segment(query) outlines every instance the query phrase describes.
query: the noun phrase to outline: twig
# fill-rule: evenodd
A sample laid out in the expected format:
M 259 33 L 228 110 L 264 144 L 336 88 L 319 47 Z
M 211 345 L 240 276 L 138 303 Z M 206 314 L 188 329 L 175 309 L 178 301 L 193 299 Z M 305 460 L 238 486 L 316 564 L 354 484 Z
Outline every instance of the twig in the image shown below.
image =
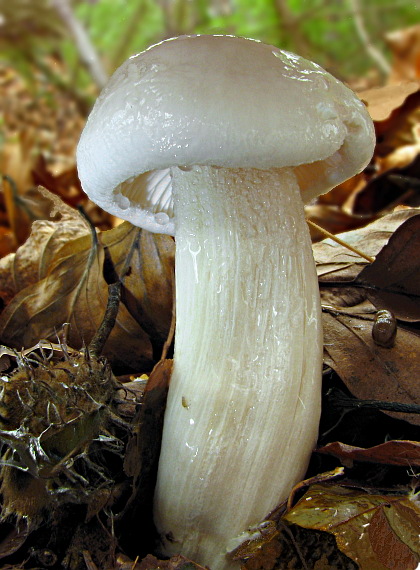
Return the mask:
M 348 0 L 349 5 L 352 15 L 357 34 L 367 53 L 377 65 L 383 74 L 389 75 L 391 71 L 391 68 L 388 62 L 381 52 L 375 47 L 370 38 L 364 22 L 360 5 L 358 0 Z
M 137 248 L 141 234 L 141 230 L 137 230 L 136 236 L 127 254 L 123 268 L 120 276 L 116 276 L 116 281 L 108 285 L 108 297 L 107 304 L 104 315 L 98 329 L 88 345 L 88 352 L 96 357 L 100 355 L 116 323 L 121 297 L 123 284 L 125 277 L 129 271 L 133 255 Z M 98 241 L 95 229 L 92 225 L 91 229 L 94 242 L 92 246 L 96 253 Z
M 166 360 L 168 351 L 172 343 L 174 338 L 176 325 L 176 314 L 175 291 L 175 287 L 173 293 L 172 314 L 170 328 L 167 337 L 163 346 L 161 356 L 161 360 Z
M 360 400 L 347 395 L 339 389 L 332 388 L 327 392 L 327 396 L 331 399 L 332 403 L 338 407 L 353 409 L 365 408 L 368 409 L 375 409 L 384 411 L 388 411 L 400 413 L 409 413 L 420 414 L 420 405 L 416 404 L 407 404 L 396 402 L 391 402 L 376 400 Z
M 89 551 L 85 550 L 83 550 L 82 553 L 84 561 L 88 570 L 98 570 L 98 568 L 95 563 L 94 563 L 91 555 Z
M 118 313 L 121 294 L 122 285 L 121 281 L 114 282 L 108 286 L 108 299 L 106 309 L 101 323 L 91 341 L 88 348 L 89 353 L 95 356 L 99 356 L 102 352 L 107 340 L 115 325 Z
M 143 1 L 140 1 L 135 8 L 133 13 L 129 19 L 128 24 L 121 34 L 120 39 L 116 47 L 113 51 L 110 69 L 114 69 L 121 64 L 127 55 L 127 48 L 131 45 L 133 40 L 139 32 L 139 26 L 142 21 L 143 20 L 148 8 L 148 4 Z
M 68 28 L 72 35 L 81 60 L 88 70 L 97 86 L 102 89 L 108 80 L 108 76 L 103 67 L 96 50 L 91 42 L 89 37 L 85 29 L 74 13 L 68 0 L 51 0 L 52 5 Z
M 335 235 L 331 233 L 317 224 L 307 219 L 308 226 L 309 225 L 321 232 L 326 236 L 337 243 L 348 249 L 354 253 L 372 263 L 376 260 L 372 257 L 365 254 L 358 249 L 352 246 L 339 238 Z
M 284 32 L 292 39 L 296 46 L 298 53 L 303 56 L 308 55 L 311 51 L 312 46 L 308 37 L 303 33 L 300 25 L 302 18 L 294 13 L 292 9 L 291 9 L 287 0 L 274 0 L 274 7 L 278 15 L 280 30 Z

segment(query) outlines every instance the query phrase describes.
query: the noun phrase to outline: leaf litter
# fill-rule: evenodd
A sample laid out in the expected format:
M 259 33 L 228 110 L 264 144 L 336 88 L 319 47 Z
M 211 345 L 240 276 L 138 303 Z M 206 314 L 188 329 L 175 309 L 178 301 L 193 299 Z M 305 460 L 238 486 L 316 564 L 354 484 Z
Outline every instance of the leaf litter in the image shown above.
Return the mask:
M 40 339 L 56 340 L 58 331 L 64 322 L 69 323 L 67 342 L 74 348 L 79 348 L 90 341 L 102 318 L 108 295 L 108 281 L 115 279 L 124 264 L 128 251 L 132 250 L 132 263 L 124 285 L 123 298 L 115 326 L 109 338 L 104 354 L 113 364 L 120 366 L 125 365 L 132 369 L 151 369 L 157 353 L 167 338 L 172 316 L 173 242 L 170 238 L 143 232 L 127 223 L 100 234 L 96 248 L 92 250 L 92 240 L 86 225 L 81 231 L 82 236 L 62 244 L 57 236 L 67 235 L 68 224 L 78 227 L 73 221 L 57 222 L 51 234 L 47 231 L 40 247 L 36 237 L 20 248 L 9 263 L 10 273 L 17 275 L 17 285 L 29 283 L 14 296 L 0 316 L 0 339 L 3 344 L 17 349 L 33 345 Z M 14 270 L 22 267 L 22 261 L 29 257 L 30 261 L 21 272 Z M 6 269 L 3 279 L 6 284 L 10 278 Z M 32 232 L 39 232 L 36 225 Z M 33 279 L 37 273 L 40 280 Z
M 53 245 L 54 231 L 37 245 L 39 252 L 31 261 L 35 269 L 27 272 L 28 277 L 20 279 L 26 286 L 13 298 L 0 317 L 1 331 L 9 345 L 26 346 L 49 335 L 55 339 L 58 324 L 67 321 L 79 331 L 79 323 L 83 323 L 83 334 L 87 339 L 96 329 L 106 303 L 108 282 L 121 272 L 127 251 L 134 247 L 132 269 L 126 277 L 124 307 L 129 315 L 141 315 L 152 338 L 164 338 L 170 324 L 172 295 L 173 243 L 168 237 L 162 241 L 125 223 L 112 230 L 99 234 L 98 250 L 89 266 L 88 260 L 92 250 L 89 229 L 81 222 L 81 235 L 64 244 L 59 242 Z M 399 325 L 393 348 L 379 347 L 371 337 L 377 308 L 374 303 L 382 285 L 380 269 L 407 247 L 406 224 L 411 223 L 410 236 L 415 235 L 419 217 L 417 209 L 408 209 L 386 216 L 363 229 L 341 236 L 377 258 L 371 266 L 343 247 L 328 241 L 314 245 L 323 301 L 329 301 L 324 310 L 326 363 L 335 370 L 354 396 L 364 399 L 374 398 L 394 402 L 420 403 L 419 392 L 414 380 L 418 364 L 419 337 L 415 332 Z M 157 431 L 143 428 L 142 437 L 126 456 L 127 474 L 135 476 L 137 492 L 144 493 L 146 475 L 140 467 L 138 472 L 129 465 L 140 451 L 134 450 L 149 437 L 155 440 Z M 407 272 L 400 273 L 395 261 L 399 296 L 413 295 Z M 376 449 L 353 451 L 353 459 L 375 459 Z M 359 277 L 378 262 L 379 270 L 364 280 Z M 384 461 L 396 451 L 390 444 L 379 456 Z M 418 449 L 414 442 L 405 442 L 407 458 Z M 349 454 L 334 450 L 344 465 L 349 465 Z M 17 268 L 27 255 L 18 251 L 13 262 Z M 418 425 L 418 415 L 404 414 L 404 419 Z M 57 315 L 56 327 L 47 329 L 55 310 Z M 118 317 L 128 331 L 126 313 L 120 313 Z M 27 327 L 28 314 L 40 328 Z M 139 360 L 133 366 L 144 369 L 148 361 Z M 119 341 L 123 338 L 118 323 L 114 333 Z M 139 350 L 139 337 L 133 332 L 135 350 Z M 265 552 L 266 534 L 257 549 Z M 82 340 L 71 336 L 71 346 L 77 346 Z M 97 318 L 87 327 L 89 311 Z M 152 322 L 160 310 L 159 327 Z M 406 262 L 417 260 L 411 251 Z M 393 254 L 386 254 L 387 244 L 391 244 Z M 47 268 L 44 277 L 38 266 Z M 130 358 L 124 358 L 124 365 L 131 364 Z M 374 524 L 383 521 L 378 514 Z M 43 278 L 36 282 L 37 271 Z M 108 358 L 113 362 L 111 347 Z M 270 535 L 270 541 L 281 540 Z M 257 559 L 256 550 L 250 560 Z M 63 320 L 63 308 L 68 311 Z M 370 293 L 375 286 L 375 296 Z M 145 349 L 140 354 L 150 354 Z M 353 550 L 349 557 L 355 559 Z M 247 567 L 253 567 L 249 560 Z
M 324 485 L 313 485 L 297 505 L 285 515 L 284 521 L 290 524 L 297 524 L 303 527 L 330 532 L 336 537 L 338 547 L 362 567 L 371 570 L 415 570 L 420 562 L 420 543 L 419 538 L 420 516 L 420 507 L 416 496 L 400 496 L 373 494 L 343 487 Z

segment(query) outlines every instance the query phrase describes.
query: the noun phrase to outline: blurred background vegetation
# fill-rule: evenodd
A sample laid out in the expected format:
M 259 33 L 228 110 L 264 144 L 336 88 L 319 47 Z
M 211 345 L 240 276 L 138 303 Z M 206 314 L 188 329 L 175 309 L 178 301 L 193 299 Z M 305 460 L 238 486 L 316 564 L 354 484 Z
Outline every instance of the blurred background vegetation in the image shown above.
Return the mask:
M 350 80 L 368 75 L 371 82 L 380 83 L 389 70 L 389 49 L 386 39 L 386 32 L 412 25 L 420 21 L 420 3 L 414 0 L 73 0 L 0 0 L 0 58 L 14 67 L 30 83 L 36 84 L 42 76 L 62 89 L 72 93 L 83 108 L 83 101 L 95 92 L 92 83 L 99 88 L 107 76 L 130 55 L 140 51 L 149 45 L 178 34 L 202 33 L 239 35 L 254 38 L 298 53 L 319 63 L 341 79 Z
M 111 73 L 128 57 L 154 43 L 175 35 L 196 33 L 237 35 L 254 38 L 300 54 L 318 63 L 356 90 L 393 82 L 420 78 L 420 4 L 418 0 L 0 0 L 0 172 L 3 176 L 0 197 L 0 256 L 16 248 L 29 235 L 31 220 L 46 214 L 37 211 L 40 200 L 31 198 L 31 192 L 39 185 L 46 187 L 71 205 L 79 204 L 83 197 L 75 166 L 75 148 L 88 113 L 97 95 Z M 90 209 L 91 218 L 103 229 L 108 224 Z M 395 77 L 395 71 L 404 69 L 404 75 Z

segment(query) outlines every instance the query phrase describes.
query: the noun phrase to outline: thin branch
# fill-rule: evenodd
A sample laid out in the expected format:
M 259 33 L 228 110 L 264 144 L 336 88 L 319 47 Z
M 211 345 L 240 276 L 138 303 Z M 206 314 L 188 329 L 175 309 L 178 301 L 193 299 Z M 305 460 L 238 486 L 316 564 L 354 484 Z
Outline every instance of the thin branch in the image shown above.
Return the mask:
M 342 240 L 335 235 L 331 233 L 317 224 L 309 220 L 306 220 L 308 225 L 312 226 L 312 227 L 321 232 L 327 237 L 361 257 L 372 263 L 375 261 L 375 258 L 367 255 L 358 249 L 352 246 L 346 242 Z
M 311 44 L 309 39 L 302 32 L 300 25 L 302 20 L 300 16 L 294 14 L 290 8 L 287 0 L 274 0 L 274 7 L 277 13 L 279 19 L 280 29 L 290 38 L 291 38 L 296 46 L 296 49 L 299 55 L 308 56 L 311 52 Z
M 97 86 L 102 89 L 106 83 L 108 78 L 107 74 L 104 69 L 96 50 L 91 42 L 89 37 L 83 25 L 75 15 L 69 0 L 51 0 L 51 4 L 55 9 L 72 35 L 81 60 L 86 67 Z
M 348 0 L 350 9 L 354 22 L 357 34 L 367 53 L 376 64 L 384 75 L 390 75 L 391 68 L 388 62 L 379 49 L 377 49 L 370 38 L 363 18 L 359 0 Z
M 127 56 L 127 47 L 131 45 L 139 30 L 139 26 L 144 17 L 147 12 L 148 7 L 145 2 L 141 0 L 136 7 L 128 22 L 128 26 L 124 29 L 119 42 L 116 47 L 112 56 L 111 69 L 118 67 Z
M 357 399 L 351 396 L 347 396 L 344 392 L 336 388 L 332 388 L 328 391 L 327 395 L 333 405 L 343 408 L 352 409 L 358 409 L 362 408 L 371 409 L 401 413 L 420 414 L 420 404 L 409 403 L 393 402 L 367 399 L 365 400 Z

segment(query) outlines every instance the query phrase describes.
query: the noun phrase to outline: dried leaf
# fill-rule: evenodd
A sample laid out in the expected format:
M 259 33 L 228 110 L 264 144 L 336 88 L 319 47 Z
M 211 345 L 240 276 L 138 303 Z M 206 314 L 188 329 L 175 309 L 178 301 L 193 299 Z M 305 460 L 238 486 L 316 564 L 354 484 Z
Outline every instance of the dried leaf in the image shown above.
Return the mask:
M 88 263 L 91 246 L 90 237 L 82 237 L 67 244 L 60 249 L 56 259 L 52 259 L 46 277 L 35 284 L 25 288 L 10 303 L 0 317 L 0 337 L 3 344 L 20 349 L 35 344 L 41 338 L 55 340 L 57 332 L 65 322 L 70 323 L 68 342 L 74 348 L 89 342 L 101 322 L 107 301 L 108 287 L 107 278 L 116 278 L 113 272 L 118 272 L 125 263 L 127 254 L 133 247 L 134 251 L 130 275 L 127 281 L 115 326 L 105 346 L 104 354 L 114 363 L 137 369 L 150 368 L 154 357 L 153 352 L 154 344 L 163 344 L 171 322 L 173 241 L 166 236 L 155 236 L 137 229 L 127 223 L 100 235 L 100 241 L 97 253 L 89 268 Z
M 261 526 L 260 531 L 256 532 L 254 540 L 247 541 L 241 545 L 235 553 L 235 560 L 242 560 L 242 568 L 248 570 L 297 570 L 306 569 L 323 570 L 339 568 L 343 570 L 356 570 L 358 566 L 338 549 L 333 535 L 328 533 L 310 530 L 294 525 L 290 526 L 281 519 L 276 525 L 271 521 Z
M 137 229 L 126 222 L 116 228 L 100 234 L 102 243 L 117 274 L 120 274 L 125 263 L 127 252 L 136 232 L 139 232 L 140 238 L 132 256 L 130 270 L 124 281 L 124 289 L 123 302 L 129 312 L 139 324 L 155 345 L 158 352 L 156 360 L 160 358 L 161 344 L 167 339 L 172 319 L 175 242 L 172 238 L 166 235 L 156 234 Z
M 413 144 L 418 141 L 418 124 L 420 109 L 420 81 L 402 83 L 395 86 L 387 86 L 359 94 L 367 104 L 370 113 L 375 122 L 375 129 L 377 137 L 377 143 L 375 149 L 375 158 L 387 156 L 402 145 Z
M 335 282 L 349 282 L 355 279 L 362 269 L 367 265 L 366 261 L 344 247 L 330 239 L 326 239 L 322 242 L 313 245 L 313 252 L 316 263 L 318 276 L 321 287 L 327 287 L 328 282 L 331 286 Z M 396 211 L 381 218 L 363 228 L 339 234 L 341 239 L 372 257 L 376 256 L 398 227 L 410 218 L 420 214 L 420 208 L 410 208 Z M 334 304 L 341 306 L 339 297 Z M 322 288 L 321 295 L 325 292 Z
M 375 262 L 365 267 L 357 278 L 356 282 L 363 285 L 366 289 L 368 298 L 376 307 L 390 310 L 401 320 L 414 322 L 420 320 L 420 214 L 408 220 L 398 228 L 389 241 L 377 255 Z
M 393 168 L 375 177 L 362 189 L 353 196 L 351 210 L 354 215 L 371 216 L 383 211 L 391 209 L 397 205 L 403 203 L 410 205 L 418 206 L 419 199 L 420 177 L 420 156 L 417 154 L 413 161 L 401 168 Z
M 52 194 L 42 188 L 38 188 L 38 192 L 32 196 L 37 203 L 44 202 L 44 212 L 47 217 L 56 218 L 59 210 L 59 220 L 37 220 L 33 222 L 30 236 L 14 253 L 0 260 L 0 288 L 3 304 L 7 305 L 16 294 L 26 287 L 33 285 L 46 276 L 53 257 L 57 255 L 58 250 L 69 241 L 73 241 L 79 236 L 89 236 L 89 230 L 85 222 L 76 210 L 72 209 Z
M 399 326 L 394 347 L 388 348 L 378 345 L 372 337 L 376 309 L 367 299 L 381 294 L 382 288 L 388 287 L 388 275 L 390 268 L 390 254 L 386 254 L 388 246 L 382 247 L 389 241 L 392 247 L 393 234 L 401 246 L 398 228 L 402 228 L 403 249 L 408 240 L 406 230 L 418 225 L 419 218 L 417 209 L 406 209 L 384 217 L 363 229 L 342 234 L 341 238 L 372 256 L 377 255 L 377 261 L 369 265 L 341 246 L 327 240 L 313 246 L 316 260 L 324 311 L 323 318 L 324 326 L 325 360 L 337 373 L 354 396 L 361 399 L 371 399 L 410 404 L 420 403 L 420 391 L 416 380 L 420 363 L 420 339 L 415 330 Z M 410 265 L 416 268 L 419 246 L 400 254 L 406 261 L 406 269 L 395 260 L 397 279 L 406 280 L 408 294 L 419 285 L 417 280 L 408 277 Z M 361 275 L 368 274 L 377 262 L 383 274 L 372 285 L 356 280 L 357 274 L 363 266 Z M 395 414 L 394 416 L 419 425 L 420 418 L 413 414 Z M 381 263 L 382 251 L 386 255 L 385 262 Z M 405 299 L 404 290 L 400 288 L 401 297 Z
M 419 539 L 420 509 L 416 497 L 374 495 L 337 486 L 314 485 L 299 502 L 284 518 L 286 522 L 308 528 L 334 533 L 339 548 L 362 568 L 373 570 L 415 570 L 420 562 L 420 543 Z
M 153 465 L 156 467 L 160 449 L 160 441 L 167 394 L 173 363 L 172 359 L 159 362 L 154 368 L 147 382 L 142 399 L 142 405 L 137 415 L 133 437 L 129 445 L 125 459 L 124 466 L 125 471 L 128 476 L 138 478 L 146 478 L 150 476 L 146 469 L 150 470 Z M 145 483 L 137 486 L 136 492 L 145 493 Z
M 9 224 L 13 238 L 13 243 L 15 247 L 24 242 L 30 233 L 31 220 L 27 210 L 24 206 L 24 202 L 19 198 L 17 181 L 8 175 L 4 175 L 1 181 L 1 190 L 3 195 Z M 25 162 L 24 158 L 20 156 L 13 157 L 13 154 L 18 154 L 16 147 L 18 145 L 13 145 L 14 149 L 10 150 L 10 144 L 6 146 L 6 153 L 9 152 L 9 156 L 2 157 L 8 161 L 9 169 L 13 162 L 20 162 L 15 166 L 21 168 L 21 173 L 22 183 L 27 182 L 26 178 L 22 173 L 21 163 Z
M 391 73 L 387 81 L 400 83 L 403 80 L 420 78 L 420 24 L 386 33 L 385 38 L 386 42 L 392 53 L 393 65 Z
M 48 169 L 47 163 L 43 155 L 39 155 L 38 159 L 32 170 L 32 176 L 35 184 L 40 185 L 46 188 L 51 192 L 58 196 L 66 203 L 75 207 L 80 204 L 84 196 L 82 191 L 80 182 L 78 178 L 76 165 L 74 165 L 58 175 L 52 174 Z
M 368 221 L 373 221 L 374 217 L 367 219 L 349 214 L 334 206 L 323 204 L 317 204 L 319 205 L 307 206 L 305 208 L 306 219 L 313 222 L 334 235 L 366 225 Z M 309 225 L 310 232 L 313 243 L 325 239 L 325 233 L 321 232 Z
M 313 246 L 319 280 L 322 305 L 327 308 L 345 308 L 348 314 L 359 314 L 374 313 L 377 309 L 368 299 L 367 291 L 363 284 L 357 282 L 356 277 L 367 264 L 364 260 L 341 245 L 328 239 Z M 340 234 L 341 239 L 372 257 L 376 255 L 389 240 L 397 228 L 408 219 L 418 215 L 420 210 L 414 208 L 401 210 L 384 217 L 362 229 Z M 328 326 L 328 322 L 323 325 Z
M 402 169 L 407 167 L 414 162 L 420 153 L 420 143 L 418 140 L 416 143 L 403 145 L 398 147 L 392 152 L 382 159 L 378 159 L 378 174 L 394 169 Z M 403 182 L 404 178 L 402 178 Z
M 393 348 L 385 348 L 376 344 L 372 337 L 373 315 L 350 315 L 337 311 L 336 313 L 323 311 L 324 339 L 325 362 L 335 370 L 353 395 L 360 399 L 369 399 L 410 404 L 420 404 L 420 386 L 418 382 L 418 373 L 420 361 L 420 337 L 412 332 L 403 328 L 399 328 Z M 418 414 L 413 414 L 386 412 L 386 413 L 420 426 L 420 418 Z
M 351 465 L 353 461 L 359 461 L 386 464 L 388 465 L 411 466 L 416 467 L 420 466 L 420 443 L 404 440 L 392 440 L 384 443 L 367 449 L 353 446 L 339 442 L 334 442 L 317 449 L 317 453 L 320 453 L 337 457 L 346 465 Z
M 140 563 L 135 565 L 135 570 L 205 570 L 203 567 L 195 563 L 180 555 L 172 557 L 171 559 L 163 561 L 158 559 L 149 553 Z
M 409 96 L 416 93 L 420 90 L 420 85 L 418 81 L 409 81 L 396 85 L 389 85 L 374 88 L 364 91 L 359 92 L 358 95 L 367 106 L 370 116 L 375 123 L 384 121 L 390 118 L 391 114 L 397 111 L 402 107 Z
M 361 188 L 366 184 L 366 175 L 364 171 L 358 174 L 336 186 L 325 194 L 320 195 L 317 199 L 317 204 L 326 205 L 333 207 L 341 206 L 343 208 L 350 195 Z
M 0 559 L 6 558 L 16 552 L 24 544 L 30 533 L 30 527 L 28 523 L 25 519 L 21 519 L 20 521 L 16 523 L 16 527 L 11 529 L 9 533 L 1 540 L 0 545 Z
M 124 462 L 124 471 L 126 475 L 132 478 L 132 491 L 124 516 L 124 539 L 137 545 L 140 541 L 146 545 L 154 540 L 152 525 L 152 510 L 153 492 L 156 480 L 166 399 L 172 370 L 172 360 L 165 360 L 159 362 L 154 368 L 148 380 L 144 394 L 134 422 L 133 434 L 128 444 Z

